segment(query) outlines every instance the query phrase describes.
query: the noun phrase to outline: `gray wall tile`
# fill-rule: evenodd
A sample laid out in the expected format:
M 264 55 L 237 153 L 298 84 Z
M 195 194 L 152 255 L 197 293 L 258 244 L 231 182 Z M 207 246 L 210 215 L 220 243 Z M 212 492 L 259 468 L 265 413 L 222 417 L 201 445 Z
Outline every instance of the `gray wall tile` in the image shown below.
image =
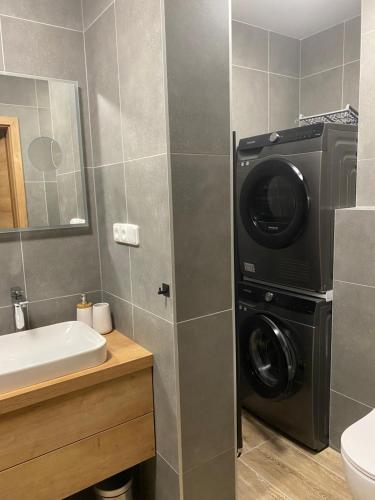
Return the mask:
M 268 31 L 236 21 L 232 21 L 232 64 L 242 66 L 249 68 L 267 71 L 268 69 Z
M 232 113 L 233 129 L 237 131 L 238 136 L 242 138 L 264 133 L 268 131 L 268 77 L 267 73 L 251 70 L 241 68 L 233 67 L 232 72 L 233 77 L 232 86 Z
M 180 387 L 181 432 L 182 448 L 182 465 L 184 472 L 200 466 L 217 455 L 234 447 L 234 392 L 232 348 L 233 348 L 232 315 L 230 311 L 178 324 L 179 379 Z
M 7 15 L 64 27 L 77 30 L 82 30 L 82 17 L 80 1 L 74 0 L 39 0 L 35 1 L 25 0 L 0 0 L 0 14 Z
M 168 156 L 164 155 L 126 163 L 126 175 L 128 206 L 128 214 L 129 222 L 140 226 L 140 246 L 130 248 L 133 303 L 170 321 L 173 319 L 173 298 L 168 298 L 157 294 L 158 288 L 163 282 L 172 285 L 172 266 L 169 201 L 168 164 Z
M 359 111 L 359 94 L 360 72 L 360 63 L 361 62 L 357 61 L 344 66 L 343 94 L 343 105 L 345 106 L 349 104 Z
M 362 32 L 363 34 L 375 29 L 375 5 L 373 1 L 374 0 L 362 0 Z
M 155 417 L 156 447 L 158 452 L 174 469 L 178 470 L 178 449 L 177 426 L 177 403 L 176 386 L 177 382 L 175 356 L 175 347 L 174 328 L 173 324 L 167 322 L 151 314 L 134 306 L 134 340 L 152 352 L 154 361 L 153 369 Z
M 23 237 L 23 245 L 27 291 L 29 300 L 37 300 L 78 293 L 87 290 L 96 290 L 100 288 L 98 255 L 97 247 L 88 231 L 84 230 L 70 229 L 63 231 L 59 230 L 46 233 L 26 233 Z
M 342 65 L 343 61 L 343 48 L 344 26 L 345 25 L 341 24 L 312 36 L 301 41 L 301 73 L 302 77 L 326 70 Z
M 375 396 L 372 384 L 368 384 L 375 376 L 374 352 L 375 348 L 374 332 L 375 312 L 374 308 L 375 298 L 375 288 L 347 283 L 335 282 L 334 290 L 333 315 L 332 360 L 331 388 L 350 397 L 375 408 Z M 355 369 L 360 366 L 361 370 Z
M 133 315 L 132 310 L 132 304 L 104 291 L 103 296 L 103 301 L 109 303 L 111 310 L 113 325 L 113 327 L 128 337 L 133 338 L 133 325 L 132 319 Z
M 57 182 L 45 182 L 46 195 L 46 199 L 49 225 L 54 226 L 60 225 L 60 218 L 59 203 L 57 186 Z
M 230 236 L 230 159 L 226 156 L 172 155 L 172 183 L 173 211 L 177 320 L 179 321 L 231 308 L 231 259 Z
M 61 224 L 69 224 L 71 219 L 77 217 L 78 215 L 77 197 L 76 192 L 75 176 L 74 172 L 61 175 L 57 175 L 58 200 L 59 206 L 60 220 Z
M 373 222 L 375 215 L 375 209 L 363 210 L 359 209 L 348 209 L 336 211 L 335 232 L 334 275 L 334 279 L 354 283 L 358 283 L 366 285 L 375 286 L 375 256 L 373 250 L 375 246 L 375 234 L 373 230 Z M 361 245 L 357 244 L 361 241 Z
M 357 168 L 357 206 L 375 206 L 375 192 L 374 188 L 375 184 L 375 159 L 370 160 L 359 160 Z
M 80 294 L 67 297 L 62 297 L 54 299 L 50 299 L 37 302 L 33 302 L 28 305 L 28 309 L 30 328 L 36 328 L 67 321 L 74 321 L 77 319 L 76 306 L 81 300 Z M 94 303 L 101 301 L 101 292 L 87 293 L 88 301 Z
M 372 125 L 375 107 L 375 88 L 374 84 L 375 66 L 375 60 L 374 56 L 375 50 L 375 32 L 372 32 L 362 37 L 361 60 L 360 102 L 360 114 L 361 118 L 359 121 L 359 146 L 358 157 L 361 159 L 369 159 L 375 157 L 375 143 L 373 139 Z
M 269 126 L 270 130 L 277 130 L 291 128 L 298 126 L 299 106 L 299 80 L 297 79 L 282 76 L 272 75 L 269 76 L 269 90 L 270 122 Z
M 233 500 L 235 497 L 236 486 L 235 481 L 235 465 L 234 450 L 230 450 L 223 454 L 195 469 L 185 474 L 183 479 L 184 489 L 184 500 L 195 500 L 199 499 L 210 500 Z
M 129 247 L 115 242 L 113 238 L 113 223 L 118 222 L 127 222 L 124 175 L 124 166 L 122 164 L 93 169 L 95 172 L 95 181 L 97 204 L 101 261 L 103 284 L 103 289 L 126 300 L 131 301 L 131 293 Z
M 1 17 L 2 27 L 5 63 L 5 70 L 12 72 L 63 79 L 84 81 L 84 64 L 83 37 L 82 33 L 16 19 Z
M 371 410 L 371 408 L 362 404 L 334 391 L 331 391 L 330 427 L 330 446 L 339 451 L 341 447 L 341 434 L 351 425 L 368 414 Z
M 316 75 L 304 78 L 301 81 L 301 95 L 300 112 L 305 115 L 317 114 L 340 109 L 342 104 L 342 74 L 343 68 L 339 67 Z
M 53 297 L 59 297 L 79 293 L 83 291 L 100 290 L 99 263 L 95 216 L 95 204 L 91 203 L 89 216 L 91 223 L 90 228 L 55 230 L 40 232 L 24 233 L 22 237 L 27 291 L 29 300 L 41 300 Z M 93 180 L 92 169 L 88 169 L 87 173 L 89 200 L 94 201 Z
M 96 166 L 121 162 L 123 158 L 122 149 L 118 73 L 117 66 L 117 55 L 115 33 L 115 23 L 114 6 L 112 5 L 88 30 L 85 35 L 88 79 L 91 125 L 94 161 Z
M 91 23 L 111 4 L 113 0 L 82 0 L 83 19 L 84 29 L 86 30 Z
M 217 1 L 213 9 L 211 2 L 186 2 L 186 0 L 165 0 L 166 22 L 166 37 L 169 116 L 170 138 L 170 148 L 172 153 L 197 153 L 230 154 L 230 128 L 229 83 L 229 11 L 227 1 Z
M 139 498 L 143 500 L 176 500 L 180 498 L 179 483 L 179 477 L 176 471 L 171 468 L 159 454 L 154 458 L 139 465 L 139 473 L 138 486 Z
M 361 17 L 357 17 L 345 23 L 345 32 L 344 55 L 344 61 L 345 63 L 354 61 L 360 59 L 361 43 Z
M 8 234 L 0 234 L 1 257 L 0 264 L 1 287 L 0 288 L 0 307 L 6 306 L 11 304 L 10 293 L 10 287 L 19 286 L 24 290 L 24 283 L 21 247 L 19 234 L 15 233 L 10 233 Z
M 135 2 L 130 2 L 126 0 L 117 0 L 116 5 L 116 16 L 118 40 L 121 102 L 125 159 L 133 159 L 166 152 L 166 122 L 164 82 L 163 50 L 161 28 L 162 24 L 159 0 L 139 0 Z
M 270 52 L 269 71 L 271 72 L 289 76 L 299 77 L 300 73 L 300 42 L 299 40 L 275 33 L 270 32 Z
M 0 335 L 8 334 L 14 332 L 15 327 L 14 326 L 14 322 L 13 307 L 3 307 L 1 308 L 0 309 Z
M 46 201 L 45 182 L 25 182 L 25 186 L 27 206 L 28 222 L 29 226 L 33 227 L 37 227 L 48 226 L 48 217 Z
M 12 104 L 28 106 L 36 106 L 35 80 L 28 78 L 23 78 L 6 75 L 0 75 L 0 102 L 4 104 Z
M 35 88 L 37 99 L 37 103 L 39 107 L 51 108 L 50 107 L 50 103 L 49 82 L 46 80 L 42 80 L 36 79 L 35 82 Z

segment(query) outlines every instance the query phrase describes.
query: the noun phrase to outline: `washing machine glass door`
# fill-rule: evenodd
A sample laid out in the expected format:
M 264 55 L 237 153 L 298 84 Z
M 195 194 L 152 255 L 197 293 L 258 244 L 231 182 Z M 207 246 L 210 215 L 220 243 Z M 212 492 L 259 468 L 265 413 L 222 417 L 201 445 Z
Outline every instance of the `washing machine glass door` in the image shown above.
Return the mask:
M 283 248 L 289 246 L 302 232 L 308 211 L 309 200 L 306 183 L 300 171 L 290 162 L 282 158 L 266 159 L 255 166 L 249 173 L 242 187 L 240 198 L 240 210 L 243 223 L 252 239 L 261 245 L 268 248 Z
M 245 368 L 248 374 L 250 385 L 257 394 L 265 398 L 270 398 L 281 399 L 287 397 L 293 389 L 293 384 L 297 370 L 297 361 L 296 352 L 289 335 L 284 327 L 277 324 L 277 321 L 265 315 L 257 315 L 250 319 L 246 326 L 245 335 L 247 345 L 243 346 L 246 350 L 245 352 L 246 364 Z

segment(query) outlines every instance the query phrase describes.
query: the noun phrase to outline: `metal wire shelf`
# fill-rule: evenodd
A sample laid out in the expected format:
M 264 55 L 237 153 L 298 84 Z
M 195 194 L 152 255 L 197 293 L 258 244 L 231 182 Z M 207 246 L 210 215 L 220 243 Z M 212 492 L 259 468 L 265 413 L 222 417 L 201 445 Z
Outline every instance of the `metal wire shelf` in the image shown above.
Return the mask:
M 320 123 L 335 123 L 351 125 L 358 125 L 358 113 L 353 107 L 348 104 L 344 109 L 326 113 L 308 116 L 300 115 L 299 118 L 299 126 Z

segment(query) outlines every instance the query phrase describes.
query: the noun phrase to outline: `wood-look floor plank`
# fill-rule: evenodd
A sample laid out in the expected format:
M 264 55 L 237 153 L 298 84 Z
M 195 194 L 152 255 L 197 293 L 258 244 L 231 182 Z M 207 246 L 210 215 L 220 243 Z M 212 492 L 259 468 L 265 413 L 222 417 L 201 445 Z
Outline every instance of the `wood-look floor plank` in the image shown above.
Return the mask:
M 246 411 L 243 411 L 242 416 L 242 424 L 243 446 L 243 453 L 247 452 L 253 448 L 264 442 L 277 437 L 276 432 L 258 420 Z
M 237 500 L 287 500 L 287 497 L 279 491 L 260 475 L 240 461 L 238 461 L 237 474 Z
M 332 473 L 292 445 L 282 438 L 280 438 L 266 442 L 243 456 L 240 461 L 248 465 L 274 486 L 292 499 L 314 500 L 318 498 L 329 500 L 342 500 L 351 498 L 344 481 L 339 477 Z

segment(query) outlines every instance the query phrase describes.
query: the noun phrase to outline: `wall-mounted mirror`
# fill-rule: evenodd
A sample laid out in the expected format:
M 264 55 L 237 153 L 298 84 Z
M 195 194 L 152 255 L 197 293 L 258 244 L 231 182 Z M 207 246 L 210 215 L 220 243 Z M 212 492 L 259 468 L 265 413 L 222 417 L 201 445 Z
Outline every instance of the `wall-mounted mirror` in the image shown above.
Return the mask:
M 76 82 L 29 77 L 7 74 L 0 74 L 0 232 L 63 227 L 87 224 L 87 211 L 82 154 L 82 143 L 79 107 L 78 87 Z

